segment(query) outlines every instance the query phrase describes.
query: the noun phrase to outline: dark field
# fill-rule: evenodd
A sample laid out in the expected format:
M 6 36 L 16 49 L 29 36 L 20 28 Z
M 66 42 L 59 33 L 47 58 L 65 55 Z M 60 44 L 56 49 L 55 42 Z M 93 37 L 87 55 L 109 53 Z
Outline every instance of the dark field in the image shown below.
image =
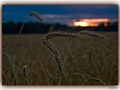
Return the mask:
M 118 33 L 116 32 L 99 32 L 102 34 L 106 36 L 108 38 L 96 38 L 91 36 L 85 35 L 81 35 L 80 39 L 68 37 L 56 37 L 49 40 L 55 45 L 55 46 L 58 50 L 62 58 L 63 62 L 63 68 L 65 73 L 63 77 L 62 75 L 61 77 L 58 65 L 55 60 L 55 58 L 53 54 L 48 47 L 41 43 L 40 38 L 44 35 L 3 35 L 2 43 L 3 47 L 2 54 L 2 84 L 5 85 L 117 85 L 118 83 Z

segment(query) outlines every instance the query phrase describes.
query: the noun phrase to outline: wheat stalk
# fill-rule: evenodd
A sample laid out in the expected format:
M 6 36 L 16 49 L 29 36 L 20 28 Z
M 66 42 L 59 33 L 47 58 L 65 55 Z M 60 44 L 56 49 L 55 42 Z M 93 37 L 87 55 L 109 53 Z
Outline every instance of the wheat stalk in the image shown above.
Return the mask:
M 16 78 L 15 66 L 12 62 L 11 56 L 7 53 L 5 52 L 3 52 L 3 56 L 4 55 L 8 58 L 8 62 L 11 66 L 11 68 L 14 78 L 15 81 L 14 82 L 16 85 L 16 80 L 17 76 Z M 14 58 L 15 61 L 16 57 L 16 55 Z
M 33 43 L 35 40 L 42 40 L 42 38 L 34 38 L 36 39 L 32 39 L 29 43 L 26 49 L 25 50 L 25 51 L 22 56 L 22 57 L 26 57 L 25 56 L 27 53 L 30 47 Z
M 45 39 L 47 39 L 47 40 L 51 38 L 58 37 L 68 37 L 75 38 L 79 38 L 79 36 L 77 34 L 73 33 L 61 32 L 51 32 L 53 33 L 49 33 L 45 35 Z
M 40 22 L 43 22 L 42 16 L 41 16 L 35 12 L 32 11 L 29 15 L 30 16 L 35 16 L 38 20 L 39 18 Z
M 106 85 L 106 82 L 98 78 L 89 78 L 91 79 L 84 80 L 82 84 L 83 84 L 91 80 L 95 80 L 98 81 L 104 85 Z
M 44 38 L 43 42 L 50 50 L 54 55 L 56 61 L 60 70 L 61 75 L 63 76 L 64 74 L 63 61 L 60 55 L 58 50 L 57 49 L 52 43 L 45 39 Z
M 21 34 L 24 26 L 24 23 L 23 23 L 19 32 L 19 34 Z
M 49 33 L 53 31 L 55 27 L 55 25 L 54 25 L 52 26 L 51 26 L 48 32 Z
M 84 74 L 80 73 L 71 73 L 67 75 L 66 75 L 63 77 L 59 77 L 58 82 L 57 84 L 60 85 L 62 84 L 62 79 L 65 78 L 69 79 L 69 77 L 74 77 L 75 76 L 80 77 L 84 80 L 86 80 L 86 76 Z
M 85 34 L 95 37 L 101 38 L 105 38 L 107 37 L 103 35 L 92 31 L 84 30 L 82 31 L 81 31 L 77 34 Z
M 80 38 L 80 34 L 81 35 L 85 34 L 91 36 L 98 38 L 105 38 L 107 37 L 103 35 L 98 33 L 85 30 L 81 31 L 77 33 L 75 33 L 61 32 L 52 32 L 45 35 L 45 39 L 49 40 L 50 39 L 56 37 L 69 37 L 76 38 Z
M 33 43 L 35 40 L 41 40 L 41 44 L 44 43 L 42 44 L 46 45 L 49 49 L 54 55 L 56 61 L 60 70 L 61 75 L 64 75 L 63 66 L 63 62 L 58 50 L 57 49 L 52 43 L 45 39 L 44 40 L 44 36 L 43 38 L 38 38 L 34 39 L 30 42 L 25 50 L 25 51 L 22 56 L 22 57 L 26 57 L 25 56 L 27 53 L 30 47 Z

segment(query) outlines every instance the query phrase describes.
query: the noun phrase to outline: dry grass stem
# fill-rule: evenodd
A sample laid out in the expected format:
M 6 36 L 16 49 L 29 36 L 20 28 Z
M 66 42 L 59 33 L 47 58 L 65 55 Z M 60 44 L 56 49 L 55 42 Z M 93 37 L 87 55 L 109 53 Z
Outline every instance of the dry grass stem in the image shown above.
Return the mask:
M 65 75 L 64 74 L 63 61 L 60 55 L 58 50 L 57 49 L 52 43 L 47 40 L 43 40 L 45 45 L 47 46 L 54 55 L 56 61 L 58 65 L 61 75 Z
M 81 34 L 85 34 L 95 37 L 101 38 L 105 38 L 107 37 L 103 35 L 92 31 L 85 30 L 78 32 Z
M 73 33 L 61 32 L 51 32 L 53 33 L 49 33 L 45 35 L 45 39 L 47 39 L 47 40 L 51 38 L 58 37 L 66 37 L 79 38 L 77 34 Z
M 92 80 L 98 81 L 99 82 L 103 84 L 103 85 L 107 85 L 106 82 L 105 82 L 102 80 L 98 78 L 89 78 L 91 79 L 84 80 L 83 83 L 84 85 L 87 81 L 87 83 Z
M 43 22 L 42 16 L 41 16 L 35 12 L 32 12 L 28 15 L 31 16 L 35 16 L 36 18 L 40 20 L 40 22 Z

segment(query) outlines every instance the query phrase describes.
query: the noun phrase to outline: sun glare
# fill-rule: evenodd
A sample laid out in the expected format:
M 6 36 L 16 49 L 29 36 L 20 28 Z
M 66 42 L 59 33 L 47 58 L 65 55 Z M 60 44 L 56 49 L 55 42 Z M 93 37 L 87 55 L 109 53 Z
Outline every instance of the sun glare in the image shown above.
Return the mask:
M 107 24 L 109 21 L 109 19 L 105 18 L 99 18 L 97 19 L 80 19 L 79 21 L 73 20 L 73 26 L 87 27 L 95 27 L 99 26 L 100 23 L 104 23 L 105 26 L 109 25 Z
M 87 27 L 89 24 L 86 22 L 74 22 L 74 26 L 78 26 Z

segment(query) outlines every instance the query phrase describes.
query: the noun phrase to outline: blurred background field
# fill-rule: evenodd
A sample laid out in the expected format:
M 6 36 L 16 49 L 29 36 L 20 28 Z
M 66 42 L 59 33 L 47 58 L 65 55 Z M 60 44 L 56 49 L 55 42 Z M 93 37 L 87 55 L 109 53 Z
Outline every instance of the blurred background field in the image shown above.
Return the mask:
M 40 38 L 44 36 L 41 34 L 35 35 L 37 34 L 21 35 L 3 35 L 2 40 L 2 84 L 5 85 L 117 85 L 118 83 L 118 33 L 116 32 L 97 32 L 106 36 L 108 38 L 97 38 L 86 35 L 81 35 L 81 39 L 76 39 L 68 37 L 56 37 L 49 40 L 56 46 L 57 50 L 58 49 L 63 60 L 65 75 L 66 76 L 60 76 L 59 70 L 57 65 L 55 61 L 55 57 L 47 47 L 41 43 L 41 41 L 37 38 Z M 28 47 L 29 45 L 29 49 L 25 55 L 25 52 Z M 33 40 L 32 44 L 28 44 Z

